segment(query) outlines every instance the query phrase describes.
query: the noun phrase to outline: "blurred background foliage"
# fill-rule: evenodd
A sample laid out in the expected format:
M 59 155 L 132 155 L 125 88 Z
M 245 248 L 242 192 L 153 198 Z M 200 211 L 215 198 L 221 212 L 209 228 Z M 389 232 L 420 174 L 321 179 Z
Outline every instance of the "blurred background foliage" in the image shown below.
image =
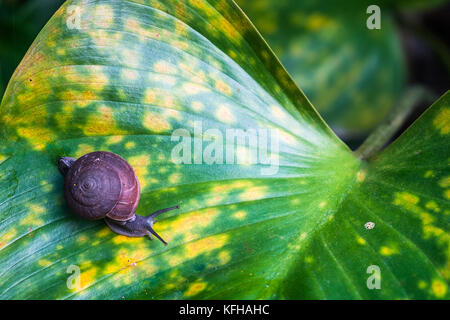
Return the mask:
M 254 1 L 250 0 L 238 0 L 241 6 L 262 33 L 302 90 L 303 90 L 325 119 L 339 133 L 348 135 L 369 131 L 386 116 L 390 108 L 403 90 L 405 79 L 405 68 L 401 46 L 393 25 L 391 14 L 382 9 L 380 30 L 369 30 L 366 26 L 367 15 L 366 10 L 368 6 L 362 0 L 348 1 L 329 1 L 307 0 L 300 1 L 284 0 L 275 1 L 271 0 Z
M 386 0 L 370 3 L 363 0 L 328 1 L 310 0 L 237 0 L 242 9 L 251 19 L 301 88 L 328 124 L 353 148 L 357 147 L 396 105 L 407 87 L 414 85 L 424 86 L 437 97 L 441 95 L 449 88 L 450 61 L 448 32 L 450 13 L 450 1 L 434 0 Z M 64 1 L 60 0 L 0 0 L 0 95 L 2 95 L 12 74 L 34 39 L 47 21 Z M 368 4 L 378 4 L 381 9 L 381 30 L 366 29 L 367 9 Z M 405 124 L 406 128 L 430 103 L 418 101 L 415 110 Z
M 2 97 L 10 78 L 12 74 L 25 54 L 27 50 L 39 32 L 57 9 L 61 6 L 64 0 L 0 0 L 0 90 L 0 95 Z
M 358 146 L 361 142 L 395 107 L 407 88 L 412 85 L 427 86 L 436 97 L 448 90 L 449 58 L 448 43 L 445 42 L 445 31 L 449 27 L 438 25 L 450 19 L 448 2 L 440 1 L 377 1 L 351 0 L 341 1 L 297 0 L 237 0 L 242 9 L 254 23 L 297 83 L 330 126 L 353 147 Z M 381 9 L 381 30 L 370 30 L 365 26 L 369 15 L 365 12 L 370 4 L 377 4 Z M 430 76 L 424 74 L 431 70 L 437 71 Z M 416 117 L 424 110 L 418 110 L 412 117 Z M 423 108 L 427 107 L 430 103 L 424 103 Z

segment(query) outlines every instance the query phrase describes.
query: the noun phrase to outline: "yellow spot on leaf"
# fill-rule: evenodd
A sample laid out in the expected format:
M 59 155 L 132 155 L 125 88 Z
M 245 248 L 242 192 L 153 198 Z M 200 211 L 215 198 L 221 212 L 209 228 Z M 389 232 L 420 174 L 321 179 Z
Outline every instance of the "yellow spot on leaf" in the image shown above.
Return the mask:
M 384 256 L 389 256 L 394 254 L 398 254 L 398 250 L 397 249 L 392 247 L 382 246 L 380 249 L 380 254 L 382 254 Z
M 233 215 L 236 219 L 241 220 L 245 219 L 247 215 L 247 212 L 243 210 L 242 210 L 235 212 Z
M 224 265 L 230 261 L 231 259 L 230 253 L 227 251 L 221 251 L 218 256 L 220 265 Z
M 394 202 L 395 205 L 400 205 L 404 206 L 404 205 L 408 206 L 409 205 L 414 205 L 418 203 L 419 202 L 419 198 L 416 196 L 406 192 L 400 192 L 402 193 L 397 193 Z
M 444 196 L 446 199 L 450 199 L 450 189 L 448 189 L 444 191 Z
M 136 145 L 135 142 L 129 141 L 131 142 L 127 142 L 125 145 L 126 150 L 127 149 L 131 149 L 135 148 Z
M 94 21 L 100 26 L 104 28 L 109 28 L 112 24 L 114 21 L 114 11 L 112 7 L 108 5 L 97 5 L 95 9 L 95 18 L 92 20 Z
M 99 237 L 104 237 L 109 234 L 111 233 L 111 231 L 108 227 L 104 227 L 103 229 L 99 231 L 96 235 Z
M 422 221 L 424 225 L 428 225 L 432 224 L 435 220 L 435 218 L 429 214 L 425 212 L 422 212 L 420 215 Z
M 366 243 L 365 239 L 361 238 L 363 237 L 358 237 L 357 240 L 358 243 L 362 245 L 365 245 Z
M 176 20 L 175 25 L 175 29 L 176 33 L 183 36 L 187 36 L 188 34 L 188 26 L 184 23 L 179 20 Z
M 44 221 L 39 217 L 46 212 L 44 207 L 39 205 L 33 204 L 27 204 L 27 206 L 29 210 L 29 212 L 27 216 L 20 220 L 19 224 L 22 225 L 26 225 L 32 227 L 34 227 L 39 226 L 44 224 Z
M 442 281 L 438 279 L 436 279 L 432 281 L 431 288 L 434 295 L 438 298 L 443 298 L 447 292 L 447 284 Z
M 43 182 L 42 180 L 40 184 L 41 186 L 43 191 L 48 193 L 52 191 L 54 186 L 49 182 L 45 180 L 43 180 Z
M 170 130 L 171 127 L 169 123 L 160 115 L 153 113 L 147 112 L 144 117 L 144 124 L 143 122 L 144 127 L 154 132 L 159 133 Z
M 141 156 L 137 156 L 129 158 L 129 163 L 134 167 L 145 167 L 149 165 L 150 163 L 150 157 L 147 155 L 139 155 Z
M 223 194 L 216 194 L 216 195 L 209 197 L 205 202 L 206 205 L 209 206 L 214 206 L 219 204 L 225 199 L 225 195 Z
M 196 71 L 194 76 L 190 78 L 192 82 L 201 83 L 207 83 L 208 81 L 206 75 L 203 71 L 199 70 L 197 71 Z
M 216 118 L 221 121 L 229 124 L 235 122 L 235 118 L 231 111 L 229 107 L 225 105 L 220 105 L 217 110 L 216 113 Z
M 96 276 L 98 272 L 98 268 L 96 267 L 92 267 L 86 271 L 82 272 L 80 276 L 80 283 L 81 289 L 84 289 L 91 285 L 95 282 L 97 278 Z
M 176 69 L 173 65 L 170 64 L 165 61 L 159 61 L 154 64 L 154 70 L 159 73 L 174 74 L 175 74 L 177 70 Z
M 132 50 L 128 49 L 123 49 L 121 53 L 122 53 L 122 57 L 124 62 L 131 67 L 137 68 L 139 65 L 139 57 L 138 53 Z
M 100 106 L 97 113 L 90 115 L 86 124 L 84 127 L 84 133 L 88 136 L 94 136 L 117 135 L 125 133 L 122 130 L 118 129 L 116 123 L 112 109 L 106 106 Z
M 1 235 L 0 242 L 0 248 L 4 247 L 5 245 L 17 235 L 17 230 L 13 228 L 13 229 L 10 230 L 2 236 Z
M 283 109 L 276 105 L 270 106 L 272 114 L 277 118 L 280 119 L 285 119 L 286 117 L 286 113 Z
M 433 170 L 429 170 L 425 172 L 424 176 L 425 178 L 429 178 L 434 176 L 434 172 Z
M 178 236 L 183 236 L 184 241 L 187 242 L 195 239 L 199 236 L 195 232 L 196 230 L 208 227 L 219 213 L 220 211 L 215 208 L 209 208 L 201 210 L 192 212 L 186 215 L 182 215 L 171 221 L 170 222 L 162 221 L 159 222 L 159 226 L 161 233 L 167 234 L 166 237 L 168 241 L 170 241 Z
M 141 25 L 136 19 L 132 18 L 126 20 L 125 25 L 125 29 L 130 32 L 139 36 L 140 41 L 144 41 L 146 37 L 147 38 L 156 38 L 156 32 L 152 32 L 151 29 L 148 29 Z
M 147 89 L 145 93 L 144 102 L 146 104 L 154 104 L 156 101 L 156 94 L 155 90 L 151 89 Z
M 423 290 L 424 289 L 427 287 L 427 283 L 425 281 L 421 280 L 418 282 L 418 288 Z
M 173 41 L 171 41 L 171 45 L 181 50 L 187 50 L 189 47 L 189 43 L 185 41 L 175 40 Z
M 192 109 L 198 112 L 203 110 L 204 109 L 204 105 L 203 103 L 198 101 L 194 101 L 193 103 L 192 101 Z
M 94 147 L 90 145 L 84 144 L 80 144 L 78 147 L 78 149 L 75 154 L 75 157 L 78 158 L 84 155 L 89 153 L 94 152 Z
M 447 134 L 450 132 L 450 120 L 449 122 L 450 116 L 450 108 L 444 108 L 438 115 L 434 120 L 433 123 L 436 128 L 440 131 L 442 135 Z
M 440 212 L 440 209 L 436 202 L 432 200 L 432 201 L 427 202 L 425 206 L 426 208 L 434 211 L 435 212 Z
M 161 74 L 152 74 L 154 75 L 150 76 L 151 80 L 161 84 L 165 84 L 170 86 L 174 86 L 176 84 L 177 80 L 177 78 L 173 76 Z
M 292 134 L 287 132 L 283 130 L 280 130 L 276 129 L 279 136 L 280 141 L 282 141 L 287 144 L 294 145 L 296 144 L 297 140 Z
M 209 90 L 208 88 L 194 83 L 185 83 L 182 88 L 188 95 L 194 95 L 200 93 L 208 92 Z
M 160 104 L 161 107 L 168 108 L 174 108 L 175 106 L 175 101 L 174 97 L 170 95 L 165 95 L 167 96 L 164 96 Z
M 221 80 L 220 80 L 216 82 L 216 89 L 228 96 L 231 95 L 232 91 L 231 87 L 228 84 Z
M 111 38 L 107 36 L 109 35 L 103 30 L 89 30 L 87 32 L 90 37 L 91 41 L 97 46 L 100 47 L 104 47 L 110 45 L 111 45 Z
M 357 172 L 357 181 L 361 183 L 362 182 L 365 180 L 367 173 L 367 171 L 365 170 L 361 170 Z
M 446 188 L 450 187 L 450 176 L 446 176 L 446 177 L 440 180 L 439 183 L 438 183 L 441 188 Z
M 308 29 L 313 30 L 313 31 L 322 28 L 326 25 L 330 23 L 330 19 L 327 17 L 320 14 L 313 14 L 308 18 L 307 22 L 307 25 Z
M 206 288 L 206 283 L 202 281 L 199 280 L 189 285 L 188 289 L 184 292 L 185 296 L 190 297 L 195 296 Z
M 228 240 L 228 235 L 224 234 L 219 234 L 221 235 L 217 235 L 201 239 L 197 241 L 189 243 L 185 246 L 186 254 L 186 258 L 192 259 L 202 254 L 208 253 L 216 249 L 222 248 L 226 244 Z
M 436 237 L 438 242 L 448 246 L 450 242 L 450 235 L 440 228 L 432 224 L 435 222 L 435 217 L 431 215 L 419 206 L 418 207 L 419 198 L 413 195 L 404 192 L 402 193 L 397 193 L 394 200 L 394 204 L 399 205 L 412 212 L 421 220 L 423 229 L 424 238 L 427 239 L 431 237 Z M 428 206 L 433 206 L 429 201 Z
M 46 143 L 53 141 L 53 134 L 51 130 L 45 128 L 35 127 L 22 127 L 17 130 L 18 134 L 29 142 L 35 150 L 42 150 L 46 147 Z
M 266 197 L 268 188 L 267 186 L 256 186 L 254 187 L 250 187 L 247 189 L 240 195 L 240 199 L 246 201 L 250 201 L 262 199 Z
M 96 86 L 91 85 L 91 89 L 95 89 L 96 90 L 101 91 L 104 87 L 109 81 L 109 77 L 103 72 L 105 68 L 106 67 L 94 65 L 92 66 L 88 66 L 89 73 L 89 77 L 88 79 L 92 84 L 96 84 Z
M 171 175 L 170 174 L 169 181 L 171 184 L 175 184 L 179 182 L 181 178 L 181 174 L 179 173 L 175 173 Z
M 123 136 L 113 136 L 107 139 L 106 144 L 110 145 L 119 143 L 123 140 Z
M 47 266 L 51 265 L 51 261 L 43 259 L 42 259 L 38 261 L 38 264 L 43 267 L 47 267 Z
M 237 55 L 236 51 L 232 50 L 229 50 L 228 53 L 229 57 L 233 58 L 231 59 L 236 59 L 238 55 Z

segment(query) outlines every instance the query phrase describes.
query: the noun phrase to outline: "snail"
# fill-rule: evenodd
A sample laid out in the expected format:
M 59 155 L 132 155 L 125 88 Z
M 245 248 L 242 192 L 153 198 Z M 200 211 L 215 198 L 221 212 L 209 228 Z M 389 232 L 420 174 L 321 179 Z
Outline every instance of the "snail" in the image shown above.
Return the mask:
M 132 167 L 121 157 L 113 153 L 101 151 L 85 154 L 77 160 L 70 157 L 63 157 L 59 159 L 58 167 L 64 178 L 64 194 L 68 205 L 73 212 L 85 219 L 94 220 L 104 219 L 109 228 L 116 233 L 130 237 L 137 237 L 148 236 L 153 239 L 152 234 L 166 245 L 168 244 L 153 230 L 154 218 L 159 215 L 170 210 L 179 209 L 179 205 L 157 211 L 146 217 L 135 214 L 140 198 L 140 184 Z

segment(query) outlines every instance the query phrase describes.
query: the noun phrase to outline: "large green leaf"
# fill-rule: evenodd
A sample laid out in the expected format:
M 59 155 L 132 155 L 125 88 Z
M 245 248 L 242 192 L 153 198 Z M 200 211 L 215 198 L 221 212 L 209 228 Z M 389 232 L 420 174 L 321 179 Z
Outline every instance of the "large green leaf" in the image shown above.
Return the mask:
M 324 118 L 336 131 L 345 136 L 370 132 L 387 114 L 391 110 L 403 89 L 405 68 L 400 40 L 394 27 L 389 6 L 380 3 L 381 17 L 381 30 L 369 30 L 366 26 L 366 22 L 370 15 L 366 13 L 368 7 L 373 2 L 357 0 L 353 1 L 287 0 L 274 1 L 270 0 L 237 0 L 239 4 L 261 32 L 296 81 Z
M 4 299 L 33 298 L 83 299 L 92 298 L 114 299 L 247 298 L 448 298 L 448 267 L 449 255 L 448 222 L 449 96 L 442 98 L 399 141 L 370 163 L 360 162 L 323 122 L 236 5 L 232 2 L 195 0 L 185 1 L 80 1 L 67 2 L 44 28 L 17 69 L 6 91 L 0 111 L 0 297 Z M 128 238 L 114 234 L 101 222 L 84 221 L 70 213 L 63 200 L 62 179 L 56 167 L 58 157 L 65 155 L 77 157 L 94 150 L 110 150 L 126 158 L 135 168 L 142 185 L 142 194 L 138 212 L 143 215 L 179 203 L 182 209 L 163 215 L 155 228 L 169 243 L 168 247 L 145 238 Z M 178 142 L 170 140 L 173 130 L 185 128 L 192 132 L 196 122 L 202 124 L 203 130 L 216 129 L 225 134 L 226 129 L 278 129 L 279 151 L 271 144 L 272 160 L 279 156 L 279 170 L 267 175 L 265 164 L 174 164 L 170 154 Z M 367 267 L 375 264 L 381 268 L 381 290 L 371 290 L 366 287 Z M 81 10 L 81 30 L 67 28 L 67 7 L 76 4 Z M 73 273 L 72 264 L 82 269 L 80 287 L 66 286 Z M 238 155 L 251 154 L 252 148 L 241 142 Z M 366 230 L 363 225 L 369 221 L 376 223 L 374 229 Z M 195 145 L 202 137 L 196 132 Z

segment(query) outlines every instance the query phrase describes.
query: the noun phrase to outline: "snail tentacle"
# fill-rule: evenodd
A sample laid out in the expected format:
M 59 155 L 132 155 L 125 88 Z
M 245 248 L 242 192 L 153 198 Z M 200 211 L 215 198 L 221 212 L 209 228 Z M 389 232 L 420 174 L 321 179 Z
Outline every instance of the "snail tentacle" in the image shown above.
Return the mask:
M 181 207 L 178 205 L 176 206 L 167 208 L 159 210 L 153 213 L 147 217 L 148 220 L 152 220 L 157 216 L 161 214 L 172 210 L 178 209 Z M 157 221 L 153 221 L 154 224 Z
M 69 170 L 75 162 L 76 161 L 74 158 L 68 157 L 61 157 L 58 162 L 58 168 L 60 172 L 65 177 Z
M 166 246 L 167 244 L 167 242 L 162 239 L 153 229 L 153 228 L 149 227 L 151 228 L 148 228 L 148 235 L 151 240 L 153 240 L 152 235 L 152 234 L 156 237 Z
M 149 238 L 152 239 L 152 234 L 156 237 L 162 242 L 165 244 L 163 245 L 167 245 L 167 243 L 152 229 L 154 223 L 155 225 L 156 221 L 153 219 L 157 216 L 161 214 L 172 210 L 178 209 L 181 207 L 178 205 L 176 206 L 167 208 L 159 210 L 153 213 L 144 219 L 148 220 L 147 221 L 147 227 Z

